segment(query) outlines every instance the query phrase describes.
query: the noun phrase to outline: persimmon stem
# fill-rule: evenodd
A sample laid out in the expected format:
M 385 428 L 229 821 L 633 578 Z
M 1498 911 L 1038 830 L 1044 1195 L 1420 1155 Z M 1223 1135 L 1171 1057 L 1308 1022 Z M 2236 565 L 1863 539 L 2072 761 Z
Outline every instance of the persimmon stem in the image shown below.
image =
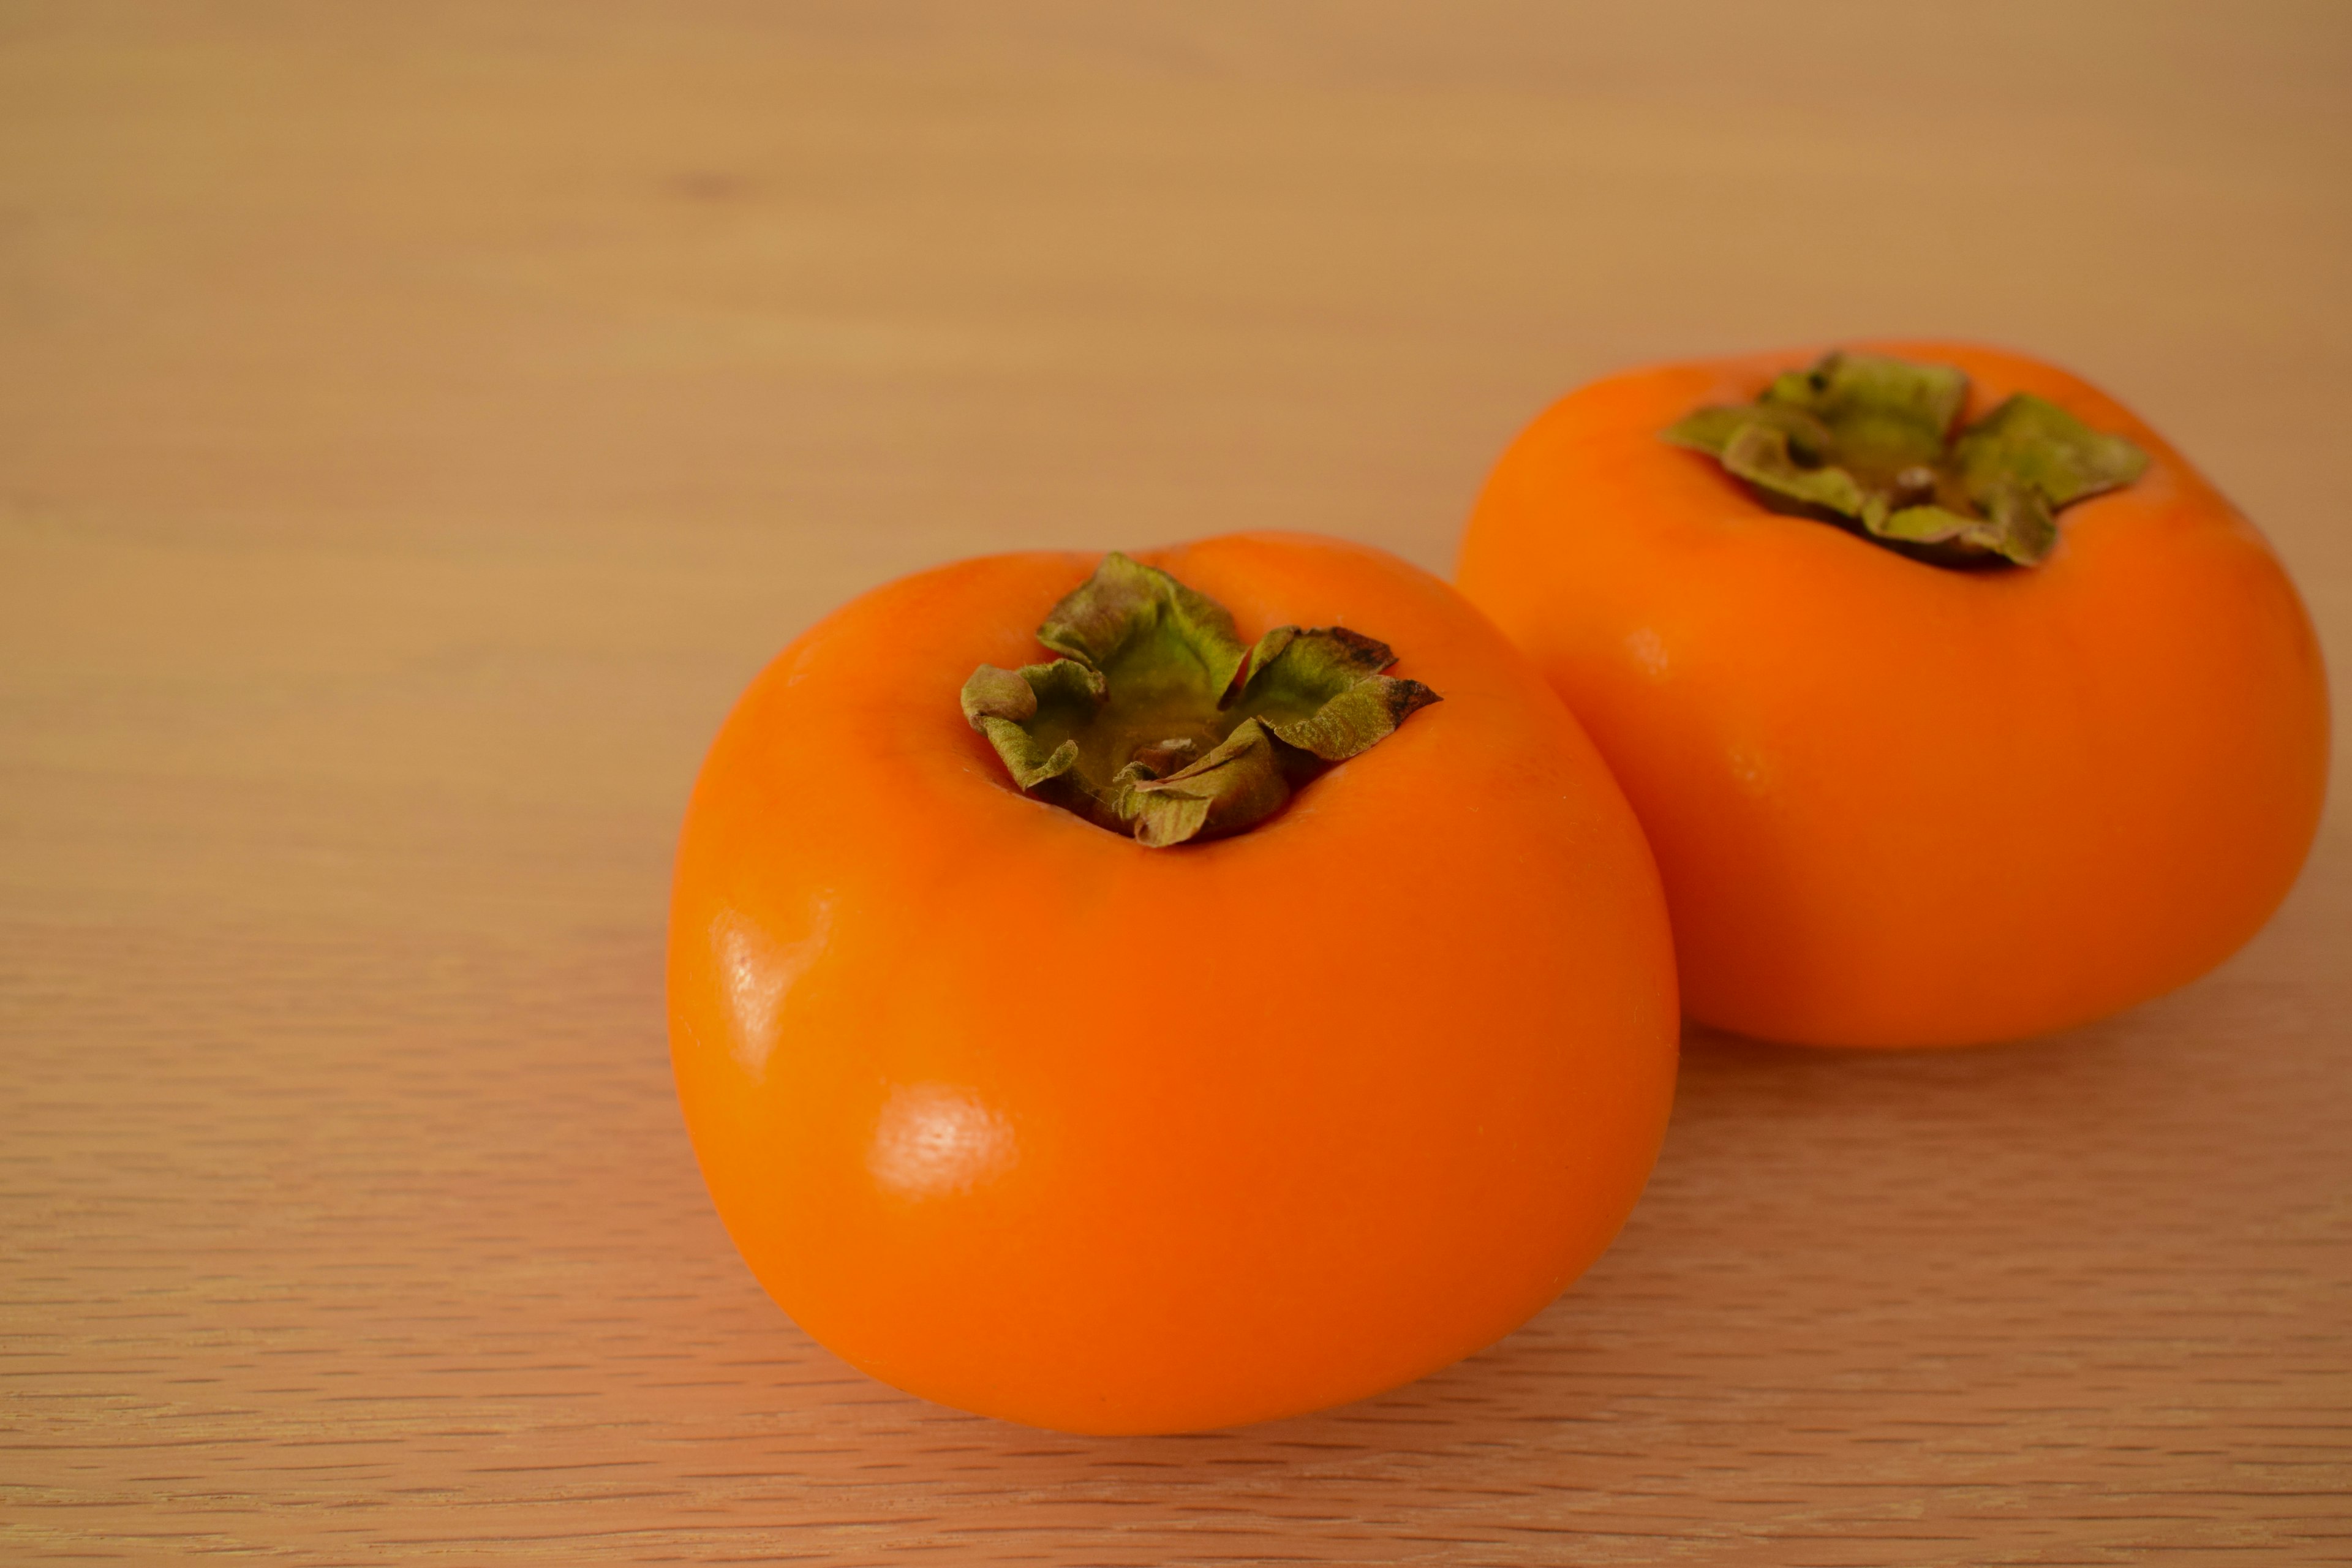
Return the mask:
M 1063 658 L 1013 670 L 982 665 L 966 683 L 961 699 L 966 720 L 987 735 L 1019 787 L 1156 848 L 1243 832 L 1277 812 L 1296 789 L 1330 764 L 1361 753 L 1439 696 L 1423 684 L 1381 674 L 1395 659 L 1386 645 L 1343 627 L 1279 627 L 1244 647 L 1224 608 L 1166 574 L 1113 552 L 1090 578 L 1055 606 L 1038 630 L 1039 642 Z
M 1665 440 L 1712 455 L 1768 506 L 1838 523 L 1891 549 L 1943 565 L 2036 564 L 2056 545 L 2058 510 L 2138 478 L 2149 459 L 2126 438 L 2095 430 L 2055 404 L 2032 395 L 2015 394 L 1966 430 L 1953 431 L 1968 395 L 1968 377 L 1954 366 L 1916 364 L 1892 357 L 1832 352 L 1808 369 L 1782 374 L 1750 405 L 1699 408 L 1663 433 Z

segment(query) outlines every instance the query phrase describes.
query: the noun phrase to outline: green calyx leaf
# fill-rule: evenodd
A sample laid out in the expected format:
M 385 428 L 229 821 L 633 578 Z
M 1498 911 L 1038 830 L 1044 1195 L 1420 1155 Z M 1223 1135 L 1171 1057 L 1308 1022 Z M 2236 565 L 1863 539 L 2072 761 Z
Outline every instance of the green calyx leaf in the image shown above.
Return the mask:
M 961 699 L 966 720 L 987 735 L 1018 786 L 1155 848 L 1238 833 L 1272 816 L 1316 773 L 1370 748 L 1438 695 L 1418 682 L 1384 676 L 1394 657 L 1386 645 L 1345 628 L 1278 627 L 1246 647 L 1224 608 L 1163 573 L 1113 552 L 1087 581 L 1054 607 L 1038 631 L 1039 642 L 1065 657 L 1013 671 L 984 664 L 966 681 Z
M 1967 399 L 1968 378 L 1954 367 L 1916 364 L 1889 357 L 1832 352 L 1808 369 L 1780 374 L 1753 405 L 1699 408 L 1663 433 L 1666 440 L 1709 454 L 1775 508 L 1832 521 L 1907 554 L 1945 565 L 2035 564 L 2055 546 L 2059 508 L 2131 481 L 2147 468 L 2147 456 L 2124 437 L 2095 431 L 2059 406 L 2032 395 L 2014 395 L 1955 438 L 1952 428 Z

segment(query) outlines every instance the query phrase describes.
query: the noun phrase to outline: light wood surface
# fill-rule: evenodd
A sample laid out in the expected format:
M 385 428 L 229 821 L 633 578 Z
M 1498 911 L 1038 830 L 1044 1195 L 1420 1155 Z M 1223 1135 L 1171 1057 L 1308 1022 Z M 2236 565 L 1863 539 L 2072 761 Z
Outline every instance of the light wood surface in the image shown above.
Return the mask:
M 1071 1440 L 925 1406 L 832 1361 L 761 1297 L 709 1213 L 667 1084 L 657 949 L 669 840 L 703 742 L 759 664 L 831 604 L 906 570 L 987 548 L 1148 542 L 1269 524 L 1356 535 L 1440 569 L 1486 461 L 1550 395 L 1627 362 L 1847 335 L 1932 331 L 2024 345 L 2083 369 L 2168 428 L 2272 534 L 2347 669 L 2352 559 L 2337 473 L 2352 416 L 2352 13 L 2336 5 L 122 5 L 18 1 L 0 15 L 0 1560 L 389 1562 L 1855 1563 L 2352 1561 L 2352 855 L 2339 803 L 2298 892 L 2242 955 L 2185 992 L 2072 1036 L 2004 1048 L 1874 1059 L 1694 1037 L 1665 1158 L 1620 1246 L 1533 1325 L 1465 1364 L 1355 1408 L 1181 1440 Z

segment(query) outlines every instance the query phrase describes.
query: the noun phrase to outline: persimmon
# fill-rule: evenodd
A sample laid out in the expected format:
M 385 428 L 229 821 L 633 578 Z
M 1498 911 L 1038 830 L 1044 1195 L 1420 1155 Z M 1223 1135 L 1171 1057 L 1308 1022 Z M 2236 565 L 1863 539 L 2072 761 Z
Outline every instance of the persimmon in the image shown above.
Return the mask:
M 1724 1029 L 1787 1042 L 1872 1047 L 1958 1044 L 2021 1037 L 2095 1019 L 2173 989 L 2214 966 L 2260 928 L 2290 888 L 2316 830 L 2329 747 L 2325 677 L 2312 625 L 2283 568 L 2256 530 L 2153 428 L 2074 375 L 2014 353 L 1937 342 L 1840 353 L 1771 353 L 1639 370 L 1588 385 L 1550 407 L 1507 449 L 1478 498 L 1461 552 L 1457 583 L 1542 668 L 1606 755 L 1646 829 L 1668 893 L 1686 1014 Z
M 877 588 L 801 636 L 751 685 L 719 733 L 694 788 L 677 861 L 667 964 L 673 1065 L 687 1122 L 717 1209 L 755 1276 L 800 1326 L 852 1363 L 915 1394 L 1016 1422 L 1083 1432 L 1160 1432 L 1255 1422 L 1370 1395 L 1487 1345 L 1549 1301 L 1609 1245 L 1644 1184 L 1670 1110 L 1679 1024 L 1664 899 L 1636 821 L 1591 743 L 1537 673 L 1447 584 L 1379 551 L 1307 536 L 1244 534 L 1125 558 L 1027 552 L 965 561 Z

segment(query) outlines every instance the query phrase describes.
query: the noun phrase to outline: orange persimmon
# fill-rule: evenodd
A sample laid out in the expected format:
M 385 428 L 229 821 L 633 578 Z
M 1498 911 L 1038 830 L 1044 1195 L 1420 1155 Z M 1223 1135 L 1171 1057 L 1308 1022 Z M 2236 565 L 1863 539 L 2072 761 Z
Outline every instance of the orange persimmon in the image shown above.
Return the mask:
M 1456 581 L 1541 668 L 1606 755 L 1645 827 L 1668 892 L 1686 1013 L 1708 1025 L 1775 1040 L 1844 1046 L 1931 1046 L 2019 1037 L 2090 1020 L 2175 988 L 2221 962 L 2262 925 L 2290 888 L 2316 829 L 2329 748 L 2325 677 L 2312 625 L 2279 563 L 2252 526 L 2151 428 L 2081 379 L 2026 357 L 1962 344 L 1909 342 L 1847 354 L 1771 353 L 1643 370 L 1585 386 L 1545 412 L 1504 454 L 1475 507 Z
M 805 633 L 754 681 L 719 732 L 694 788 L 677 862 L 667 969 L 673 1068 L 714 1204 L 754 1274 L 800 1326 L 858 1368 L 921 1396 L 1028 1424 L 1086 1432 L 1158 1432 L 1255 1422 L 1364 1396 L 1433 1371 L 1499 1338 L 1551 1300 L 1610 1243 L 1646 1181 L 1672 1101 L 1678 1016 L 1664 899 L 1634 816 L 1582 731 L 1529 665 L 1446 584 L 1377 551 L 1310 536 L 1244 534 L 1124 558 L 1033 552 L 965 561 L 877 588 Z M 1145 714 L 1116 745 L 1047 731 L 1126 679 Z M 1133 625 L 1099 611 L 1110 589 L 1143 595 Z M 1165 633 L 1154 680 L 1127 656 Z M 1038 635 L 1067 658 L 1039 664 Z

